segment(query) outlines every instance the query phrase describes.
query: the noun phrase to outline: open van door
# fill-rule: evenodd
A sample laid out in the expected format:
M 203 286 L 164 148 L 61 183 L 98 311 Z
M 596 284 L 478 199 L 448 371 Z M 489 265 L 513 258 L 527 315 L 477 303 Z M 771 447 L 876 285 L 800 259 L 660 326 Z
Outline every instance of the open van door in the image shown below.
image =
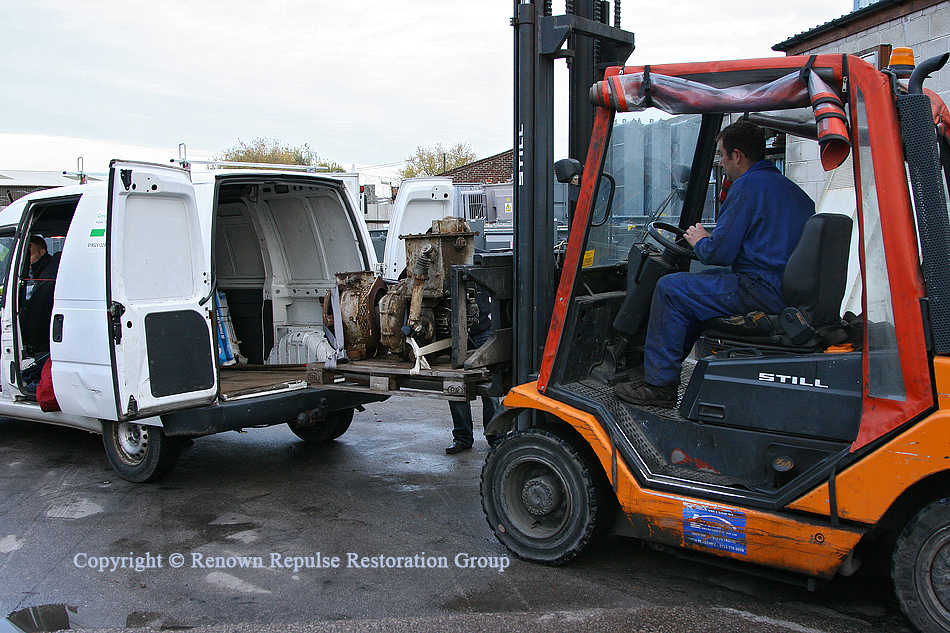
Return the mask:
M 212 317 L 210 251 L 204 244 L 194 186 L 187 171 L 175 167 L 113 160 L 110 166 L 106 243 L 107 299 L 112 368 L 115 385 L 117 420 L 123 421 L 212 403 L 218 393 Z

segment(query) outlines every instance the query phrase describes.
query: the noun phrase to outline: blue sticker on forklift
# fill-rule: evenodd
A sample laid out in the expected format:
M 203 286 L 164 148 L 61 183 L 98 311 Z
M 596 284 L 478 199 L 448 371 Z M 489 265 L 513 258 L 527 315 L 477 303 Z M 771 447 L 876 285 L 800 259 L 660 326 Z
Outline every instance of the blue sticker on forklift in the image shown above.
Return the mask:
M 683 532 L 685 544 L 689 544 L 746 555 L 746 518 L 744 513 L 727 508 L 709 506 L 684 502 L 683 511 Z

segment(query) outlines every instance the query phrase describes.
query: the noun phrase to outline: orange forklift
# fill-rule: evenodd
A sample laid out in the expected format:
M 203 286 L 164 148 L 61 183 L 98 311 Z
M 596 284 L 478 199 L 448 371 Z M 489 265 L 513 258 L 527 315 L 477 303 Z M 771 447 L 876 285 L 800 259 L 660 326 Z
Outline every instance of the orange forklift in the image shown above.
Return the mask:
M 515 354 L 540 350 L 537 372 L 522 371 L 486 434 L 508 433 L 489 455 L 482 471 L 482 502 L 489 524 L 500 542 L 525 560 L 555 565 L 571 560 L 599 535 L 611 529 L 662 548 L 815 586 L 837 575 L 849 576 L 863 564 L 886 559 L 902 609 L 921 632 L 950 631 L 950 228 L 946 193 L 950 175 L 950 112 L 922 81 L 945 64 L 950 54 L 920 63 L 909 79 L 846 54 L 611 68 L 590 89 L 593 122 L 584 162 L 558 162 L 558 179 L 572 183 L 576 199 L 559 279 L 538 264 L 515 274 Z M 775 155 L 814 156 L 827 173 L 816 208 L 786 271 L 782 289 L 791 307 L 779 315 L 744 315 L 712 320 L 685 363 L 675 409 L 634 406 L 615 398 L 612 385 L 637 378 L 653 289 L 664 274 L 698 268 L 682 233 L 696 222 L 713 222 L 720 204 L 714 141 L 721 127 L 741 116 L 768 128 Z M 543 303 L 527 295 L 547 278 L 556 288 L 550 319 Z M 519 153 L 514 182 L 528 188 L 537 169 Z M 515 29 L 536 29 L 540 21 L 520 12 Z M 531 133 L 516 121 L 520 152 Z M 520 251 L 515 231 L 516 267 L 529 264 Z

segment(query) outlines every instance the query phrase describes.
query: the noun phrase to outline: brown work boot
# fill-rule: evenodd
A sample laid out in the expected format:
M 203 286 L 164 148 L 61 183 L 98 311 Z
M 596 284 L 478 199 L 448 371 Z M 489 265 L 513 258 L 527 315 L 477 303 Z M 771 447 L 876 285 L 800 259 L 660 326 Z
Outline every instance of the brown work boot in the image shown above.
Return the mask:
M 676 405 L 678 385 L 656 386 L 646 382 L 636 381 L 615 385 L 614 390 L 615 395 L 620 399 L 629 403 L 644 406 L 652 406 L 664 408 L 672 408 Z

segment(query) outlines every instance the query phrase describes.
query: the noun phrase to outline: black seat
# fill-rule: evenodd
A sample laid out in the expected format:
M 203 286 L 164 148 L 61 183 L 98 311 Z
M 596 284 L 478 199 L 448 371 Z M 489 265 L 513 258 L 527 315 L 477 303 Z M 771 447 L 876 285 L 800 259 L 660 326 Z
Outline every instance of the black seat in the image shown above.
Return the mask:
M 841 214 L 821 213 L 810 217 L 806 222 L 799 242 L 790 257 L 783 275 L 781 290 L 789 307 L 778 315 L 768 315 L 760 313 L 711 319 L 703 323 L 705 330 L 703 337 L 714 349 L 731 348 L 755 348 L 767 350 L 805 352 L 847 341 L 848 331 L 840 318 L 840 308 L 846 289 L 852 227 L 852 218 Z

